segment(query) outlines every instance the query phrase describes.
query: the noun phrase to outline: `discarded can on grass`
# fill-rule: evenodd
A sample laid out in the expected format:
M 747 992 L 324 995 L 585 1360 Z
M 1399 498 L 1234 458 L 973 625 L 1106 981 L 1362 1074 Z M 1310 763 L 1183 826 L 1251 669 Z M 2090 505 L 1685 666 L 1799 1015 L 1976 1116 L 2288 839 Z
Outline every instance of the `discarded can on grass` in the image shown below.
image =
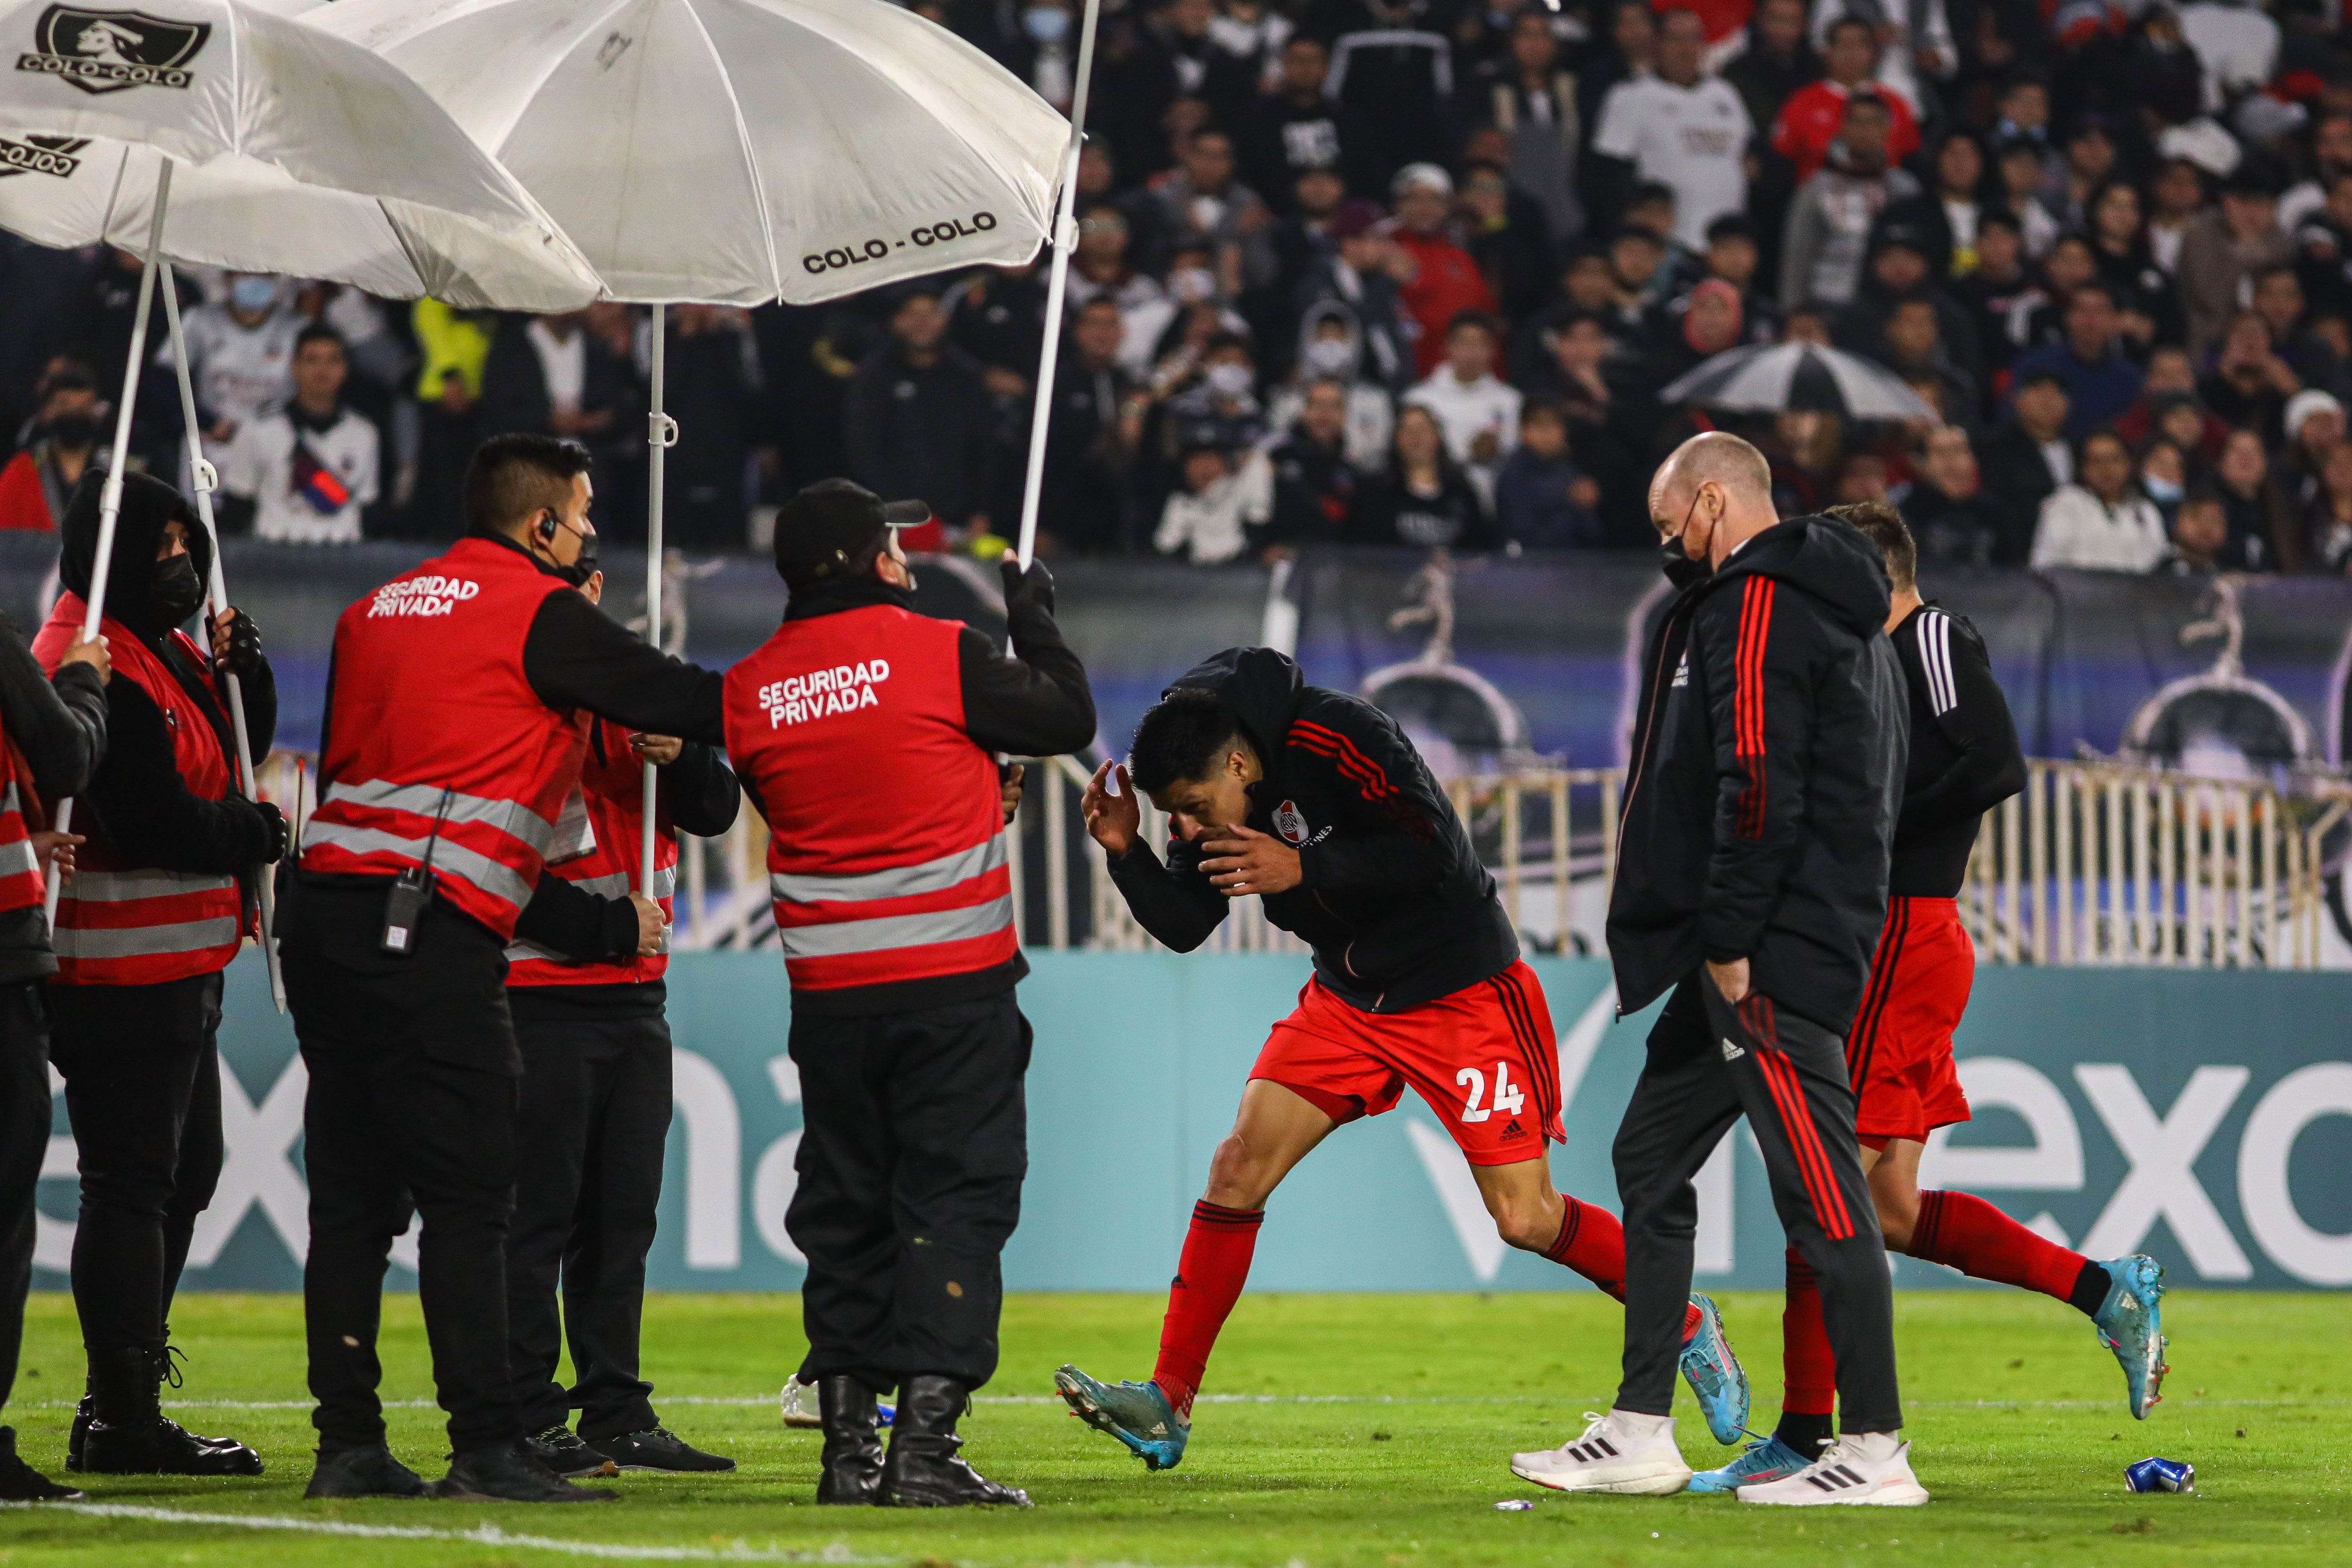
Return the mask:
M 1496 1511 L 1520 1511 L 1532 1510 L 1536 1505 L 1532 1500 L 1514 1499 L 1499 1501 L 1494 1505 Z
M 2195 1475 L 2193 1464 L 2152 1457 L 2130 1465 L 2126 1471 L 2126 1486 L 2135 1493 L 2164 1492 L 2187 1494 L 2195 1492 Z

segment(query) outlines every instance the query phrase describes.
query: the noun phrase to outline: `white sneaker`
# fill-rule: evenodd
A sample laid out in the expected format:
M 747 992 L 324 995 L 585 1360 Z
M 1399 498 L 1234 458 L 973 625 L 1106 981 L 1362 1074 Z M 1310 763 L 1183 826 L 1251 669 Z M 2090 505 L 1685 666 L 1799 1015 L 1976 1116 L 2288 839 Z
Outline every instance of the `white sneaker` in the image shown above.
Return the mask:
M 795 1376 L 787 1380 L 781 1392 L 780 1404 L 783 1425 L 789 1429 L 822 1429 L 822 1419 L 817 1407 L 816 1384 L 813 1382 L 804 1383 Z
M 1684 1489 L 1694 1473 L 1675 1443 L 1673 1417 L 1664 1417 L 1654 1435 L 1638 1438 L 1627 1434 L 1617 1411 L 1603 1415 L 1585 1412 L 1589 1425 L 1580 1438 L 1557 1449 L 1515 1454 L 1510 1468 L 1517 1477 L 1555 1490 L 1668 1495 Z
M 1743 1503 L 1790 1506 L 1847 1505 L 1910 1507 L 1925 1504 L 1930 1498 L 1907 1464 L 1909 1443 L 1894 1441 L 1891 1433 L 1845 1436 L 1829 1447 L 1813 1465 L 1779 1480 L 1738 1488 L 1737 1497 Z

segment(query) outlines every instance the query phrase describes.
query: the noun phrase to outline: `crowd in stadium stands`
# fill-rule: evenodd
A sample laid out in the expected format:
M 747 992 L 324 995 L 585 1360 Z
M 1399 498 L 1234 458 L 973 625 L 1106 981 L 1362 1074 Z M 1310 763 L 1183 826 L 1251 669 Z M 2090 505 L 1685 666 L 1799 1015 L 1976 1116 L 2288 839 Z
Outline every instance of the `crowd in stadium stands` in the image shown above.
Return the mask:
M 2344 574 L 2352 560 L 2352 39 L 2333 0 L 1564 0 L 1560 10 L 1425 0 L 1106 0 L 1043 505 L 1047 548 L 1063 554 L 1164 554 L 1207 564 L 1332 542 L 1511 551 L 1646 545 L 1645 486 L 1659 457 L 1713 419 L 1757 438 L 1773 459 L 1785 512 L 1874 497 L 1898 503 L 1931 563 Z M 296 542 L 447 535 L 464 460 L 480 437 L 518 428 L 577 436 L 596 453 L 600 526 L 643 536 L 648 315 L 616 304 L 539 319 L 385 302 L 295 279 L 229 275 L 184 280 L 198 405 L 230 527 Z M 665 482 L 668 538 L 691 551 L 746 548 L 761 505 L 837 473 L 934 508 L 930 547 L 988 547 L 1016 523 L 1047 285 L 1042 268 L 980 269 L 816 306 L 670 311 L 667 404 L 682 428 Z M 104 434 L 130 333 L 138 264 L 119 253 L 47 251 L 9 240 L 0 304 L 0 527 L 46 527 Z M 1834 345 L 1893 370 L 1937 416 L 1886 425 L 1812 410 L 1730 416 L 1662 400 L 1675 377 L 1728 348 L 1789 339 Z M 1060 107 L 1071 99 L 1079 17 L 1068 0 L 916 0 Z M 159 322 L 137 437 L 141 460 L 180 472 L 178 417 Z

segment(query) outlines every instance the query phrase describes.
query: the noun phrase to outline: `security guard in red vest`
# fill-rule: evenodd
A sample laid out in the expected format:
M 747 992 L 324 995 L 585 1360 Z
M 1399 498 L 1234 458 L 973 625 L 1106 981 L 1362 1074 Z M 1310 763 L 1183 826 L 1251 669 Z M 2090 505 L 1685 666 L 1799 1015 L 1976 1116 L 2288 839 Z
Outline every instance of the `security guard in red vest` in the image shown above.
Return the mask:
M 720 739 L 721 679 L 645 645 L 573 591 L 593 572 L 589 452 L 570 440 L 511 434 L 484 442 L 466 474 L 467 537 L 347 609 L 336 628 L 316 810 L 308 821 L 280 930 L 287 987 L 310 1083 L 304 1117 L 311 1240 L 305 1278 L 310 1371 L 320 1449 L 309 1496 L 416 1495 L 425 1485 L 385 1448 L 375 1344 L 388 1248 L 414 1209 L 422 1215 L 419 1287 L 454 1458 L 436 1496 L 579 1502 L 604 1497 L 558 1478 L 528 1447 L 509 1369 L 505 1247 L 517 1171 L 519 1052 L 505 989 L 506 955 L 582 772 L 587 715 L 638 731 L 712 743 Z M 659 948 L 662 915 L 639 891 L 640 952 Z
M 805 1122 L 786 1228 L 809 1262 L 802 1304 L 825 1435 L 820 1502 L 906 1505 L 1027 1504 L 1026 1493 L 986 1480 L 958 1457 L 957 1419 L 996 1367 L 1002 1249 L 1016 1223 L 1026 1160 L 1024 1086 L 1030 1037 L 1013 994 L 1026 969 L 1015 932 L 994 752 L 1046 757 L 1088 745 L 1097 721 L 1084 670 L 1055 628 L 1047 572 L 1004 564 L 1011 658 L 973 628 L 914 613 L 911 574 L 893 530 L 928 517 L 923 502 L 892 503 L 837 479 L 804 489 L 782 510 L 775 534 L 776 564 L 791 593 L 783 626 L 726 677 L 726 741 L 730 760 L 771 827 L 770 890 L 793 993 L 789 1052 L 800 1073 Z M 887 1462 L 876 1428 L 877 1394 L 898 1389 Z
M 639 913 L 628 893 L 649 890 L 669 921 L 679 856 L 678 830 L 710 838 L 727 832 L 740 809 L 738 781 L 712 746 L 639 733 L 592 718 L 580 782 L 559 820 L 559 837 L 509 949 L 508 996 L 523 1059 L 518 1186 L 508 1251 L 509 1367 L 523 1423 L 541 1460 L 561 1475 L 597 1474 L 608 1462 L 630 1470 L 731 1471 L 736 1461 L 694 1448 L 658 1422 L 640 1372 L 639 1347 L 646 1258 L 654 1237 L 672 1108 L 671 1036 L 665 1017 L 667 952 L 639 953 Z M 656 763 L 655 887 L 641 890 L 645 762 Z M 569 1392 L 555 1377 L 567 1337 L 576 1382 Z M 593 603 L 602 597 L 601 572 L 582 591 Z M 583 1411 L 576 1434 L 567 1423 L 572 1406 Z
M 73 639 L 53 679 L 34 658 L 15 626 L 0 616 L 0 1407 L 14 1389 L 36 1238 L 36 1195 L 51 1130 L 53 1104 L 47 1065 L 51 1025 L 44 979 L 57 970 L 44 906 L 44 873 L 57 870 L 56 852 L 85 839 L 40 828 L 41 799 L 79 795 L 105 752 L 110 659 L 103 641 Z M 50 1481 L 17 1455 L 15 1429 L 0 1426 L 0 1503 L 80 1500 L 82 1492 Z
M 220 668 L 238 674 L 255 753 L 266 754 L 274 735 L 278 698 L 257 628 L 232 611 L 213 627 L 210 652 L 180 629 L 203 605 L 211 542 L 176 488 L 146 473 L 126 475 L 100 626 L 111 654 L 108 753 L 85 789 L 76 824 L 89 835 L 58 906 L 49 1001 L 55 1020 L 52 1047 L 77 1144 L 81 1203 L 69 1270 L 89 1364 L 89 1388 L 69 1437 L 68 1468 L 92 1472 L 257 1476 L 261 1458 L 243 1442 L 192 1435 L 160 1412 L 159 1390 L 171 1369 L 167 1319 L 198 1215 L 208 1206 L 225 1160 L 217 1047 L 225 970 L 257 927 L 255 871 L 283 855 L 288 829 L 276 806 L 243 796 Z M 61 529 L 60 596 L 32 649 L 46 668 L 57 669 L 80 638 L 95 568 L 104 477 L 93 470 L 75 489 Z

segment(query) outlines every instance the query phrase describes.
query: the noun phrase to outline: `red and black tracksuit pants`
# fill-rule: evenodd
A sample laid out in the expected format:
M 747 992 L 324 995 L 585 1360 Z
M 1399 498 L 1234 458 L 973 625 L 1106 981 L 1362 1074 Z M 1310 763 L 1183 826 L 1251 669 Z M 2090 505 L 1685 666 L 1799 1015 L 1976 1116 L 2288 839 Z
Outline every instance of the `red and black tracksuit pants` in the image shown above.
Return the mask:
M 1701 969 L 1679 984 L 1647 1038 L 1647 1058 L 1612 1147 L 1626 1246 L 1626 1328 L 1619 1409 L 1660 1415 L 1671 1412 L 1692 1271 L 1697 1206 L 1693 1179 L 1738 1118 L 1747 1117 L 1768 1171 L 1774 1205 L 1789 1238 L 1818 1277 L 1835 1365 L 1843 1426 L 1847 1432 L 1893 1432 L 1902 1426 L 1891 1325 L 1891 1290 L 1884 1243 L 1857 1151 L 1854 1100 L 1840 1036 L 1754 994 L 1737 1007 L 1726 1003 Z

